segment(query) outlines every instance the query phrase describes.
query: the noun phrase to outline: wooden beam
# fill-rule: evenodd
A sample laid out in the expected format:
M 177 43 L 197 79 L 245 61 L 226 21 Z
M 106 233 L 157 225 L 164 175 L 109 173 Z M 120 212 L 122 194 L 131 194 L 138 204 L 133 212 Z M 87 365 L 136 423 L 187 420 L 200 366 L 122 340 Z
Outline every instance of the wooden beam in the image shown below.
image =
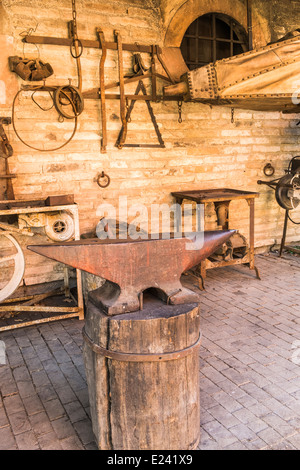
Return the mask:
M 49 37 L 28 35 L 23 38 L 23 42 L 27 43 L 36 44 L 57 45 L 62 46 L 66 46 L 70 47 L 72 43 L 72 39 L 66 38 Z M 135 44 L 123 44 L 123 50 L 127 51 L 136 52 L 140 52 L 151 53 L 152 49 L 152 46 L 143 45 Z M 101 45 L 100 41 L 96 40 L 87 40 L 81 39 L 82 46 L 85 48 L 97 48 L 101 49 Z M 106 49 L 117 50 L 117 42 L 106 42 Z M 159 53 L 161 50 L 157 45 Z

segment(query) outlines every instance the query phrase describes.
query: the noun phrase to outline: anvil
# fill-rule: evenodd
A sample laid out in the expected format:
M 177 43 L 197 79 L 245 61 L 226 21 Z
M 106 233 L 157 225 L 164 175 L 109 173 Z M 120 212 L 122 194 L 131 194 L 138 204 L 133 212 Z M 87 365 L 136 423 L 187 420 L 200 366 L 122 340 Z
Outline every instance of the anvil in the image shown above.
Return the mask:
M 111 239 L 101 240 L 97 238 L 51 244 L 27 246 L 28 249 L 49 258 L 100 277 L 106 280 L 103 286 L 89 293 L 89 298 L 96 306 L 100 306 L 108 315 L 112 315 L 141 310 L 141 296 L 146 289 L 154 288 L 157 295 L 163 300 L 170 304 L 179 304 L 199 302 L 199 296 L 194 292 L 184 287 L 180 281 L 181 275 L 214 253 L 219 246 L 226 242 L 235 231 L 230 229 L 223 231 L 210 231 L 195 235 L 194 239 L 183 237 L 163 238 L 153 239 L 151 235 L 148 239 L 130 240 Z

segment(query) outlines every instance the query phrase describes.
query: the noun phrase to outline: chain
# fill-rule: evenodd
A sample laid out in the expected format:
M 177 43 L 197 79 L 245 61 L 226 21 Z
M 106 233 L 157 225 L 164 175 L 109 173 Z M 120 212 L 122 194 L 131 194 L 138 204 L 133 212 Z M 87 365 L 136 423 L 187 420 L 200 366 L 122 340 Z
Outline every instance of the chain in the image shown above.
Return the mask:
M 74 0 L 72 0 L 72 8 L 73 26 L 73 31 L 74 37 L 78 38 L 77 37 L 77 18 L 76 5 L 76 1 Z
M 182 101 L 178 101 L 178 115 L 179 113 L 178 122 L 181 123 L 182 123 L 182 103 L 183 105 Z
M 130 123 L 131 121 L 130 113 L 129 110 L 129 106 L 128 99 L 126 96 L 126 103 L 125 101 L 126 110 L 127 122 Z
M 77 18 L 76 5 L 75 0 L 72 0 L 72 26 L 71 30 L 72 40 L 70 47 L 70 52 L 73 58 L 78 59 L 79 59 L 83 52 L 83 47 L 81 42 L 78 37 L 77 26 Z M 78 86 L 81 90 L 81 67 L 77 59 L 78 74 L 79 78 L 79 84 Z M 73 48 L 75 49 L 75 53 L 73 52 Z
M 234 123 L 234 108 L 231 108 L 231 123 Z

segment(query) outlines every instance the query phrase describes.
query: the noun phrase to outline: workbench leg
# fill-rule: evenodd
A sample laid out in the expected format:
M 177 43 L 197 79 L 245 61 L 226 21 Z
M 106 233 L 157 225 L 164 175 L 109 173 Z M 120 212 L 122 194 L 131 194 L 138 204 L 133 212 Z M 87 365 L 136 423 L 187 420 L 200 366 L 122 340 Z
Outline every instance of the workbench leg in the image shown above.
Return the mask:
M 286 210 L 285 215 L 284 225 L 283 232 L 279 254 L 280 258 L 282 255 L 282 253 L 284 249 L 285 245 L 287 229 L 288 220 L 289 212 L 290 211 Z
M 253 199 L 247 200 L 249 206 L 250 212 L 250 235 L 249 239 L 250 243 L 249 252 L 249 265 L 250 269 L 255 270 L 257 279 L 261 279 L 260 274 L 258 269 L 255 265 L 254 262 L 254 227 L 255 207 L 255 200 Z
M 206 277 L 206 262 L 204 259 L 204 261 L 200 263 L 199 270 L 200 271 L 199 273 L 200 277 L 199 286 L 201 290 L 205 290 L 204 281 Z M 200 285 L 200 281 L 201 281 L 202 287 L 201 289 Z
M 198 233 L 204 231 L 204 204 L 202 204 L 196 203 L 196 222 L 197 226 L 196 229 Z
M 177 235 L 181 234 L 182 236 L 182 208 L 181 203 L 182 205 L 182 200 L 176 200 L 176 216 L 175 225 L 176 233 Z
M 76 268 L 77 288 L 78 305 L 79 313 L 79 320 L 84 320 L 84 307 L 83 294 L 82 279 L 82 275 L 81 270 L 77 269 Z M 80 235 L 79 218 L 78 207 L 74 208 L 73 207 L 72 214 L 74 219 L 75 231 L 74 236 L 75 240 L 80 240 Z

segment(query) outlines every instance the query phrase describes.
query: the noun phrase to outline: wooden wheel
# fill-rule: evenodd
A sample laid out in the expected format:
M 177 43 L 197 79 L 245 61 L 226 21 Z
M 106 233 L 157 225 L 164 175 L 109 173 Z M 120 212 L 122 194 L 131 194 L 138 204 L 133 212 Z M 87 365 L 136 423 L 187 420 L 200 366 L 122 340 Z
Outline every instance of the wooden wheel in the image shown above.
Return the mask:
M 23 278 L 25 267 L 25 261 L 23 253 L 21 248 L 19 244 L 14 237 L 7 233 L 4 232 L 0 233 L 0 238 L 5 237 L 7 238 L 9 242 L 10 248 L 14 249 L 15 252 L 2 257 L 0 251 L 0 270 L 4 269 L 3 268 L 3 264 L 6 263 L 6 264 L 14 260 L 14 270 L 12 275 L 10 279 L 3 288 L 0 288 L 0 302 L 1 302 L 8 298 L 18 287 Z

